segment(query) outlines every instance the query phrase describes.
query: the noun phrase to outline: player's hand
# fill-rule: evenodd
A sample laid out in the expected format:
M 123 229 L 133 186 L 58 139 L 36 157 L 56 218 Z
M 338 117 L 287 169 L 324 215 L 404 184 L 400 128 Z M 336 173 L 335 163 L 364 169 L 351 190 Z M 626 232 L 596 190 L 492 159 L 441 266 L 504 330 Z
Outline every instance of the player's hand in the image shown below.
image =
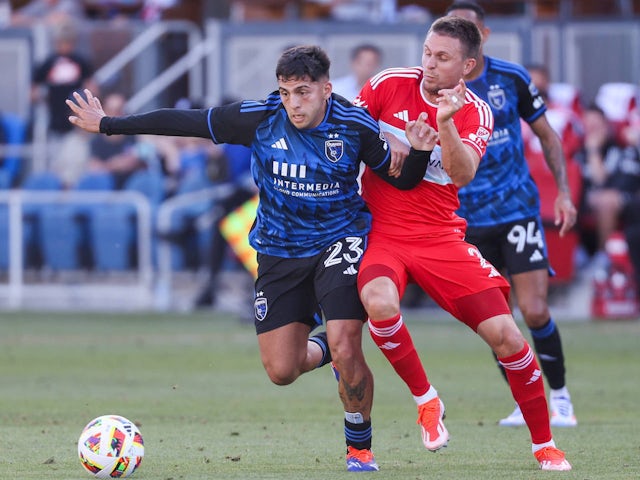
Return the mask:
M 99 133 L 100 123 L 101 119 L 106 115 L 98 98 L 93 96 L 90 90 L 85 89 L 86 100 L 77 92 L 73 93 L 75 101 L 68 99 L 65 101 L 74 114 L 68 117 L 70 123 L 92 133 Z
M 559 236 L 562 237 L 575 225 L 577 217 L 577 211 L 571 200 L 569 193 L 565 192 L 558 193 L 558 195 L 554 203 L 555 222 L 555 226 L 560 226 Z
M 389 132 L 384 132 L 384 136 L 390 149 L 391 155 L 391 163 L 388 171 L 388 175 L 396 178 L 400 176 L 405 160 L 409 153 L 409 147 L 402 142 L 397 136 Z
M 466 84 L 461 78 L 457 85 L 451 89 L 442 89 L 438 91 L 439 97 L 435 100 L 438 105 L 437 116 L 437 122 L 446 122 L 458 111 L 462 108 L 465 102 L 466 88 Z
M 406 123 L 405 130 L 407 138 L 414 149 L 424 151 L 432 151 L 438 140 L 438 132 L 426 122 L 428 117 L 426 112 L 422 112 L 417 119 Z

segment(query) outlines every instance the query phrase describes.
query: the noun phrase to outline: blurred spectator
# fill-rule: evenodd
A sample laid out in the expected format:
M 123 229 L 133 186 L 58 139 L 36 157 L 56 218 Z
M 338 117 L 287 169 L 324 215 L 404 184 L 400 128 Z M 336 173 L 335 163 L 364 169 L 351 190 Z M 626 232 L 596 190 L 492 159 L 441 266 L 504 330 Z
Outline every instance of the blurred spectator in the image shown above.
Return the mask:
M 530 65 L 526 67 L 531 77 L 532 81 L 536 86 L 547 107 L 547 118 L 551 126 L 561 139 L 565 157 L 569 161 L 581 147 L 582 143 L 583 130 L 582 121 L 578 113 L 581 109 L 575 98 L 569 100 L 571 107 L 549 96 L 552 86 L 548 69 L 541 65 Z M 523 122 L 523 138 L 526 150 L 537 152 L 541 152 L 540 142 L 525 122 Z
M 606 240 L 614 231 L 619 230 L 624 221 L 624 213 L 633 204 L 632 200 L 640 193 L 640 155 L 637 145 L 623 145 L 616 138 L 613 125 L 599 107 L 592 105 L 585 110 L 583 121 L 585 130 L 584 149 L 575 157 L 581 162 L 583 169 L 584 195 L 582 209 L 587 218 L 592 217 L 595 231 L 595 239 L 589 243 L 588 237 L 584 239 L 587 245 L 591 244 L 591 249 L 595 255 L 594 260 L 598 266 L 607 261 L 603 252 Z
M 291 12 L 295 7 L 293 0 L 231 0 L 230 13 L 231 20 L 238 21 L 276 21 L 283 20 L 290 16 Z
M 12 26 L 30 26 L 37 23 L 45 23 L 55 25 L 60 23 L 69 19 L 81 19 L 85 17 L 83 6 L 81 1 L 77 0 L 31 0 L 21 7 L 13 9 L 11 20 Z
M 98 85 L 92 80 L 93 68 L 90 60 L 76 50 L 77 34 L 72 19 L 66 17 L 61 21 L 53 26 L 54 51 L 40 64 L 35 67 L 32 80 L 32 102 L 46 102 L 49 117 L 48 142 L 48 154 L 55 157 L 65 136 L 75 128 L 68 121 L 69 109 L 65 102 L 71 96 L 74 91 L 80 91 L 84 88 L 96 89 Z
M 90 141 L 92 136 L 82 129 L 74 128 L 71 132 L 67 133 L 60 142 L 57 142 L 58 148 L 49 165 L 49 170 L 55 174 L 61 181 L 64 188 L 72 188 L 86 171 L 90 155 Z
M 605 114 L 607 118 L 612 124 L 614 128 L 614 134 L 620 140 L 622 140 L 622 133 L 624 129 L 634 123 L 640 122 L 640 86 L 631 83 L 617 82 L 603 83 L 599 88 L 595 98 L 595 103 Z
M 108 20 L 124 18 L 125 19 L 139 15 L 144 5 L 144 0 L 82 0 L 83 7 L 88 18 Z
M 143 0 L 142 19 L 148 22 L 158 21 L 164 18 L 164 12 L 176 7 L 181 3 L 185 3 L 178 0 Z
M 351 51 L 350 60 L 350 67 L 351 73 L 345 76 L 337 78 L 331 82 L 333 86 L 333 91 L 351 101 L 355 100 L 365 82 L 369 79 L 381 69 L 382 59 L 382 52 L 380 48 L 372 44 L 362 44 L 357 46 Z
M 107 172 L 113 175 L 116 189 L 121 189 L 131 174 L 147 166 L 141 154 L 141 146 L 143 146 L 136 137 L 121 135 L 105 136 L 91 136 L 89 160 L 86 171 L 93 172 Z M 110 116 L 120 116 L 124 114 L 124 108 L 126 100 L 122 94 L 112 93 L 104 97 L 103 108 L 106 114 Z
M 396 0 L 310 0 L 305 3 L 314 4 L 323 7 L 328 11 L 329 18 L 336 21 L 353 22 L 357 21 L 364 22 L 391 22 L 395 21 L 396 15 Z

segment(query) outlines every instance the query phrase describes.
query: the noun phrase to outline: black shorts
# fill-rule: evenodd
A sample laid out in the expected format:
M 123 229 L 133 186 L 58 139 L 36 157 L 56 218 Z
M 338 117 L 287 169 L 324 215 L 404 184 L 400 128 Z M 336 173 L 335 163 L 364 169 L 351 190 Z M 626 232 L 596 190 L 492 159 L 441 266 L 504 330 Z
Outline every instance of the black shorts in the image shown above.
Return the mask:
M 357 319 L 365 322 L 367 316 L 358 295 L 357 282 L 357 273 L 365 246 L 366 237 L 347 237 L 334 243 L 324 251 L 314 256 L 305 258 L 285 258 L 258 254 L 258 277 L 256 281 L 254 307 L 256 332 L 260 334 L 294 322 L 306 323 L 312 328 L 322 323 L 322 313 L 327 321 L 338 319 Z
M 510 275 L 542 269 L 550 270 L 544 231 L 540 217 L 531 217 L 514 222 L 487 227 L 468 227 L 466 233 L 465 240 L 478 248 L 484 258 L 492 264 L 500 271 L 506 270 Z

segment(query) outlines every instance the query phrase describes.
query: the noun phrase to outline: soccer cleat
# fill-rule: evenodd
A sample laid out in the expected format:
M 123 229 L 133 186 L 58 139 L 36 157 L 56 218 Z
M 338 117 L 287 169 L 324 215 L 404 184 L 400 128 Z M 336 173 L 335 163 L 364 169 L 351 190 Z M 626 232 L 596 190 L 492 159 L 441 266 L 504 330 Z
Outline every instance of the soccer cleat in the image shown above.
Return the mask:
M 370 449 L 362 449 L 360 450 L 350 446 L 347 447 L 346 462 L 347 471 L 353 472 L 376 471 L 380 470 L 376 462 L 373 454 Z
M 445 408 L 443 402 L 438 397 L 418 406 L 418 418 L 417 423 L 421 428 L 423 445 L 429 450 L 434 452 L 447 445 L 449 438 L 449 434 L 442 420 L 445 418 Z
M 545 447 L 533 453 L 542 470 L 557 471 L 568 471 L 572 469 L 570 463 L 566 460 L 564 452 L 554 447 Z
M 573 427 L 577 426 L 577 420 L 574 414 L 572 404 L 570 398 L 566 396 L 550 396 L 550 402 L 551 418 L 550 423 L 552 427 Z
M 525 426 L 526 423 L 519 406 L 517 404 L 514 410 L 509 416 L 499 420 L 498 424 L 501 426 L 515 427 L 520 426 Z

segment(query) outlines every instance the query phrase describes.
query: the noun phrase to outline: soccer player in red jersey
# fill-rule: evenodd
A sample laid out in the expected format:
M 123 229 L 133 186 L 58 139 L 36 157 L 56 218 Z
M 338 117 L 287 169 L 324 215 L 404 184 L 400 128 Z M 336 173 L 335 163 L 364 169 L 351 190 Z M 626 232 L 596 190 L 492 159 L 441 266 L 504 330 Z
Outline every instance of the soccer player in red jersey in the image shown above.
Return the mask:
M 400 302 L 409 281 L 414 281 L 442 307 L 477 333 L 493 350 L 505 369 L 513 396 L 522 411 L 531 435 L 533 452 L 541 468 L 547 470 L 571 470 L 563 452 L 556 448 L 550 429 L 548 409 L 540 368 L 533 352 L 514 321 L 508 304 L 509 284 L 474 246 L 464 241 L 466 222 L 455 213 L 459 206 L 458 190 L 473 179 L 493 128 L 493 117 L 489 106 L 465 86 L 462 78 L 474 68 L 481 43 L 481 33 L 471 21 L 455 17 L 444 17 L 433 23 L 425 39 L 421 67 L 388 69 L 373 77 L 363 88 L 355 103 L 366 107 L 379 123 L 392 148 L 394 160 L 401 161 L 404 155 L 402 146 L 408 144 L 403 132 L 405 124 L 426 111 L 429 124 L 438 131 L 439 143 L 432 151 L 427 172 L 418 186 L 408 191 L 397 190 L 381 181 L 367 168 L 362 179 L 362 194 L 373 215 L 372 228 L 358 277 L 361 298 L 369 316 L 371 337 L 409 388 L 418 406 L 418 419 L 425 447 L 433 452 L 447 445 L 449 435 L 443 423 L 444 406 L 436 390 L 430 383 L 401 314 Z

